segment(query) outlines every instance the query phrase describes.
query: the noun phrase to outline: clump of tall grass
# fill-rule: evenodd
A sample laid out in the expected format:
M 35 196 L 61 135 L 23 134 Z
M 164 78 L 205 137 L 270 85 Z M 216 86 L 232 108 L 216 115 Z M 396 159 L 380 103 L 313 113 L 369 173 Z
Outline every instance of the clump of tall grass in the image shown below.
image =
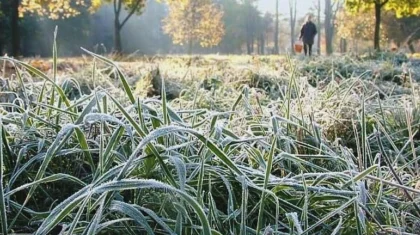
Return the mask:
M 226 102 L 220 111 L 197 107 L 197 91 L 186 108 L 177 105 L 180 101 L 169 102 L 163 85 L 160 99 L 141 99 L 135 96 L 124 72 L 112 61 L 102 56 L 86 51 L 93 59 L 91 74 L 93 80 L 99 75 L 98 66 L 105 64 L 113 67 L 114 75 L 122 88 L 124 96 L 118 97 L 109 91 L 98 86 L 88 94 L 72 99 L 67 98 L 64 88 L 57 83 L 56 48 L 54 43 L 53 72 L 50 76 L 23 62 L 9 58 L 1 59 L 16 66 L 16 77 L 22 81 L 30 76 L 44 81 L 38 89 L 25 89 L 31 85 L 21 82 L 25 97 L 32 95 L 36 97 L 26 107 L 2 102 L 1 107 L 13 106 L 13 110 L 2 115 L 0 121 L 0 213 L 2 234 L 22 232 L 40 234 L 63 232 L 67 234 L 331 234 L 418 233 L 420 214 L 417 197 L 420 191 L 417 187 L 418 113 L 407 106 L 397 106 L 406 112 L 405 119 L 388 112 L 395 108 L 383 106 L 379 98 L 373 105 L 360 91 L 364 83 L 357 80 L 349 80 L 347 84 L 320 91 L 312 90 L 313 100 L 308 94 L 309 84 L 302 85 L 296 65 L 288 59 L 287 85 L 283 99 L 274 100 L 246 86 L 231 93 L 237 96 L 233 100 L 217 97 L 217 91 L 207 98 Z M 323 129 L 329 119 L 305 108 L 313 102 L 315 108 L 324 105 L 335 116 L 352 120 L 351 125 L 356 144 L 351 149 L 326 137 Z M 338 112 L 352 96 L 361 98 L 343 114 Z

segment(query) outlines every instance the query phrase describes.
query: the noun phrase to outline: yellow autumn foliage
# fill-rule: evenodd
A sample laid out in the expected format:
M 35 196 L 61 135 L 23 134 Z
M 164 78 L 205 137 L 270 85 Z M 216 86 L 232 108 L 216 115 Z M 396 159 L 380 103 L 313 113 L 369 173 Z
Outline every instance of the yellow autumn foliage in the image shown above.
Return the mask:
M 351 13 L 345 10 L 342 10 L 337 13 L 336 24 L 337 35 L 341 38 L 352 40 L 369 40 L 374 33 L 375 25 L 375 15 L 373 10 L 362 11 L 364 12 L 359 12 L 357 18 Z M 387 40 L 387 36 L 385 31 L 381 30 L 381 39 L 385 41 Z
M 357 14 L 361 11 L 368 11 L 374 9 L 375 3 L 379 3 L 383 6 L 385 11 L 389 11 L 394 12 L 398 18 L 406 16 L 416 15 L 420 15 L 420 0 L 346 0 L 345 3 L 347 11 Z
M 188 43 L 197 42 L 203 47 L 210 47 L 218 45 L 221 41 L 225 33 L 222 19 L 223 15 L 223 11 L 216 6 L 211 0 L 181 0 L 179 1 L 167 1 L 169 8 L 169 15 L 164 20 L 164 32 L 170 35 L 174 44 L 183 45 Z
M 88 6 L 88 0 L 22 0 L 19 9 L 20 15 L 22 18 L 24 14 L 35 14 L 53 19 L 68 18 L 76 16 L 81 13 L 76 7 L 81 7 Z
M 22 0 L 19 8 L 20 16 L 22 17 L 26 14 L 34 14 L 56 20 L 57 19 L 68 18 L 76 16 L 80 14 L 80 8 L 86 7 L 89 12 L 93 13 L 99 9 L 103 5 L 109 3 L 121 4 L 123 6 L 128 10 L 132 10 L 133 9 L 139 12 L 144 7 L 146 0 Z M 180 0 L 181 3 L 184 0 Z

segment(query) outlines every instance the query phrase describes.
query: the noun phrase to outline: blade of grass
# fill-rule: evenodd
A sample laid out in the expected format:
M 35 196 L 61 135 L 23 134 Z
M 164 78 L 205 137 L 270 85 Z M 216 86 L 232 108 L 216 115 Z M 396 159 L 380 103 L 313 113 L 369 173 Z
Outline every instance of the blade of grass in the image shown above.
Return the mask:
M 136 99 L 135 99 L 130 87 L 125 77 L 125 76 L 116 64 L 112 61 L 102 56 L 89 51 L 89 50 L 82 48 L 80 48 L 84 51 L 94 57 L 99 59 L 99 60 L 104 62 L 109 65 L 114 67 L 118 76 L 123 86 L 125 93 L 128 97 L 132 104 L 135 104 Z
M 373 165 L 362 172 L 350 180 L 345 183 L 341 188 L 343 189 L 350 186 L 351 184 L 355 183 L 360 180 L 364 178 L 369 175 L 378 168 L 378 165 Z
M 55 82 L 46 75 L 41 71 L 34 67 L 28 64 L 21 61 L 10 58 L 5 58 L 5 60 L 7 60 L 15 64 L 19 64 L 20 65 L 32 73 L 45 80 L 51 83 L 60 96 L 64 103 L 67 107 L 70 107 L 71 105 L 69 101 L 61 87 Z
M 264 191 L 262 191 L 258 216 L 258 220 L 256 230 L 259 235 L 260 232 L 262 227 L 263 219 L 264 208 L 265 200 L 265 191 L 267 188 L 268 183 L 270 175 L 271 175 L 271 171 L 273 164 L 273 159 L 276 143 L 277 139 L 275 136 L 273 139 L 271 148 L 269 153 L 267 162 L 266 167 L 264 183 L 263 187 Z
M 404 184 L 398 175 L 395 171 L 393 166 L 388 156 L 383 147 L 383 145 L 380 136 L 380 132 L 377 132 L 376 134 L 376 138 L 379 146 L 380 152 L 389 168 L 392 174 L 399 184 L 403 186 Z M 406 196 L 412 203 L 418 217 L 419 216 L 420 218 L 420 209 L 412 197 L 405 188 L 403 190 Z
M 93 189 L 94 192 L 99 194 L 107 192 L 116 191 L 120 191 L 132 189 L 149 188 L 147 189 L 155 188 L 164 189 L 176 193 L 190 205 L 194 209 L 198 216 L 202 224 L 202 231 L 204 235 L 212 235 L 212 230 L 203 209 L 200 204 L 185 192 L 175 188 L 169 185 L 159 182 L 155 180 L 133 180 L 125 179 L 121 180 L 114 181 L 100 185 Z
M 307 234 L 314 229 L 322 224 L 326 221 L 342 211 L 349 206 L 352 205 L 357 198 L 353 198 L 335 210 L 326 215 L 317 222 L 310 227 L 304 231 L 303 231 L 302 235 L 305 234 Z
M 132 162 L 138 155 L 140 151 L 154 139 L 163 136 L 167 135 L 171 133 L 179 132 L 188 133 L 193 135 L 197 138 L 224 163 L 228 167 L 234 172 L 239 175 L 244 175 L 234 162 L 226 156 L 224 152 L 219 149 L 213 142 L 209 140 L 203 135 L 196 131 L 192 129 L 183 128 L 175 126 L 167 126 L 169 127 L 164 127 L 153 131 L 143 139 L 138 146 L 136 150 L 134 150 L 128 161 L 124 165 L 124 167 L 119 174 L 118 179 L 121 179 L 127 172 L 130 167 Z
M 124 116 L 134 128 L 141 137 L 145 138 L 146 134 L 138 124 L 126 111 L 123 107 L 114 97 L 110 96 L 109 96 L 117 107 L 122 113 Z M 171 173 L 167 167 L 159 153 L 154 145 L 150 144 L 147 147 L 153 154 L 159 162 L 166 175 L 170 181 L 172 185 L 176 185 L 176 182 Z M 131 161 L 137 156 L 133 155 L 131 157 Z
M 142 213 L 141 211 L 136 209 L 134 206 L 124 202 L 114 200 L 111 203 L 109 210 L 118 212 L 122 214 L 124 214 L 131 218 L 137 223 L 141 226 L 142 229 L 146 230 L 147 234 L 151 235 L 155 235 L 154 234 L 153 230 L 148 223 L 146 218 Z
M 7 214 L 6 212 L 7 210 L 5 202 L 4 189 L 3 183 L 4 177 L 4 164 L 3 143 L 3 132 L 4 128 L 1 119 L 0 120 L 0 132 L 1 130 L 0 137 L 0 213 L 2 232 L 3 234 L 7 235 L 8 233 Z

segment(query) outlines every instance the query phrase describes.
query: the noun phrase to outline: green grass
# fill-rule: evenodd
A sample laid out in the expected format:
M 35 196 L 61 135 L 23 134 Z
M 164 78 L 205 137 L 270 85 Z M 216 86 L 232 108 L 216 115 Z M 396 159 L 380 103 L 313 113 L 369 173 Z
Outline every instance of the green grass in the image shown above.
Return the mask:
M 105 57 L 86 51 L 93 61 L 90 66 L 81 65 L 78 71 L 58 70 L 59 60 L 55 56 L 51 72 L 43 72 L 24 62 L 2 57 L 4 63 L 14 63 L 18 79 L 9 88 L 15 93 L 20 87 L 22 102 L 2 103 L 0 150 L 2 199 L 0 203 L 2 233 L 58 234 L 61 229 L 72 234 L 418 234 L 420 230 L 418 170 L 420 116 L 416 101 L 419 97 L 416 70 L 412 75 L 413 81 L 398 82 L 367 74 L 369 70 L 386 67 L 397 73 L 403 68 L 389 61 L 370 61 L 347 58 L 321 58 L 310 61 L 286 57 L 229 57 L 217 56 L 199 57 L 186 66 L 187 57 L 143 59 L 132 62 L 114 62 Z M 149 76 L 158 64 L 162 81 L 171 80 L 183 86 L 182 97 L 170 100 L 165 96 L 169 87 L 162 86 L 160 99 L 138 96 L 133 77 Z M 70 96 L 69 91 L 79 92 L 85 84 L 92 90 L 83 96 Z M 353 73 L 343 73 L 345 63 L 354 68 Z M 199 88 L 205 79 L 212 85 L 207 89 Z

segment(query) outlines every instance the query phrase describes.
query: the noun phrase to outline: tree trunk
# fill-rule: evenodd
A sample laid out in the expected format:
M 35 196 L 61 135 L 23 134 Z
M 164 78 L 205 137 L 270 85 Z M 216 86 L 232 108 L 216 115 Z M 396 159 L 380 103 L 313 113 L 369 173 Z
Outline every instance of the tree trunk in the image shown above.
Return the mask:
M 251 43 L 250 37 L 251 36 L 247 35 L 247 53 L 249 56 L 252 52 Z
M 191 28 L 189 29 L 188 48 L 188 55 L 191 57 L 191 56 L 193 52 L 193 40 L 194 40 L 193 36 L 193 32 L 192 30 L 196 28 L 196 23 L 197 25 L 196 19 L 198 3 L 197 1 L 192 1 L 191 5 L 190 3 L 191 18 L 189 19 L 191 25 L 190 26 Z M 190 58 L 190 61 L 191 61 L 192 58 Z
M 260 42 L 261 44 L 261 39 L 259 38 L 258 37 L 257 44 L 257 54 L 260 55 L 261 53 L 261 45 Z
M 251 30 L 251 21 L 252 23 L 251 14 L 251 10 L 252 6 L 251 5 L 250 0 L 245 0 L 244 3 L 246 17 L 245 18 L 245 29 L 246 39 L 247 53 L 248 55 L 252 54 L 252 50 L 253 36 Z
M 260 37 L 260 47 L 259 51 L 260 49 L 260 54 L 263 55 L 265 54 L 265 39 L 264 34 L 261 34 Z
M 120 0 L 115 0 L 113 1 L 114 9 L 114 18 L 115 16 L 114 23 L 114 52 L 121 55 L 122 51 L 121 32 L 122 24 L 121 26 L 120 19 L 120 15 L 122 7 L 122 1 Z
M 346 53 L 347 51 L 347 43 L 346 39 L 342 38 L 340 40 L 340 53 Z
M 255 49 L 254 50 L 255 46 L 255 40 L 254 33 L 252 34 L 251 43 L 251 54 L 254 53 Z
M 3 50 L 5 47 L 5 40 L 6 42 L 4 35 L 5 37 L 5 30 L 6 26 L 5 28 L 6 21 L 4 15 L 1 15 L 1 13 L 0 14 L 0 33 L 0 56 L 3 56 Z M 0 12 L 3 12 L 5 12 L 5 8 L 4 4 L 0 4 Z
M 317 8 L 318 12 L 317 20 L 318 26 L 318 34 L 317 49 L 318 55 L 321 55 L 321 0 L 318 0 L 318 10 Z
M 342 51 L 343 53 L 347 53 L 347 40 L 345 39 L 341 39 L 342 43 Z
M 115 17 L 114 22 L 114 49 L 117 54 L 121 54 L 123 50 L 122 45 L 121 35 L 121 31 L 124 26 L 130 18 L 136 11 L 140 6 L 141 0 L 137 0 L 137 1 L 132 3 L 134 4 L 129 6 L 130 9 L 131 7 L 130 11 L 126 17 L 120 22 L 120 15 L 123 4 L 123 0 L 115 0 L 113 1 L 114 7 L 114 13 Z
M 193 50 L 193 41 L 191 37 L 188 41 L 188 55 L 190 55 L 191 57 Z
M 296 15 L 297 8 L 296 5 L 296 0 L 289 0 L 290 13 L 290 17 L 291 35 L 291 52 L 294 56 L 295 53 L 294 48 L 296 34 L 295 36 Z
M 333 46 L 334 26 L 333 12 L 331 0 L 325 0 L 325 33 L 326 51 L 328 55 L 331 55 L 333 52 Z
M 122 53 L 122 49 L 121 34 L 121 30 L 120 25 L 119 18 L 116 14 L 116 16 L 114 24 L 114 49 L 116 53 Z
M 275 42 L 274 49 L 274 54 L 279 54 L 279 0 L 276 0 L 276 18 L 275 22 L 274 39 L 274 44 Z
M 0 56 L 1 56 L 5 55 L 3 54 L 4 40 L 3 34 L 0 34 Z M 0 16 L 0 32 L 4 32 L 5 30 L 3 26 L 4 25 L 4 21 Z
M 332 34 L 331 29 L 327 29 L 329 30 L 326 30 L 325 34 L 326 38 L 325 36 L 326 51 L 328 55 L 331 55 L 333 52 L 333 44 L 332 46 L 333 40 L 333 32 Z
M 382 6 L 380 2 L 376 1 L 375 2 L 375 24 L 374 41 L 374 49 L 378 51 L 380 51 L 380 32 L 381 14 L 381 10 Z
M 12 52 L 12 56 L 16 57 L 19 55 L 20 51 L 20 47 L 19 18 L 19 8 L 20 0 L 12 0 L 11 5 L 11 34 Z
M 265 37 L 264 40 L 265 44 L 265 48 L 267 48 L 269 45 L 269 39 L 270 41 L 269 35 L 267 32 L 264 37 Z M 273 52 L 272 50 L 271 54 Z

